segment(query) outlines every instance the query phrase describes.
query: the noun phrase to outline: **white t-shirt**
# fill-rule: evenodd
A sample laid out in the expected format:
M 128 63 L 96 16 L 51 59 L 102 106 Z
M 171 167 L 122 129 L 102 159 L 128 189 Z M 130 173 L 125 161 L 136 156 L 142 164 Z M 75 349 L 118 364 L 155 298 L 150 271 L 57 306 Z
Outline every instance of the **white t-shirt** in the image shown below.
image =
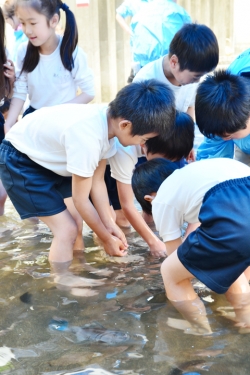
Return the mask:
M 204 196 L 212 187 L 226 180 L 235 179 L 250 176 L 250 168 L 244 164 L 235 160 L 226 158 L 216 158 L 212 159 L 207 159 L 195 162 L 173 172 L 162 184 L 159 189 L 155 198 L 152 203 L 152 212 L 156 227 L 164 242 L 176 239 L 182 236 L 180 229 L 184 222 L 191 223 L 197 223 L 200 210 Z
M 117 151 L 116 151 L 115 155 L 109 158 L 109 162 L 111 169 L 111 176 L 115 179 L 125 184 L 131 184 L 132 174 L 139 157 L 146 156 L 142 152 L 140 145 L 129 146 L 125 147 L 120 144 L 116 137 L 116 147 Z
M 26 116 L 11 128 L 11 130 L 6 134 L 6 138 L 16 149 L 25 154 L 36 163 L 62 176 L 70 176 L 74 174 L 84 177 L 91 177 L 97 167 L 100 160 L 113 156 L 116 150 L 114 139 L 108 140 L 107 106 L 92 104 L 65 104 L 56 106 L 43 108 L 32 113 Z
M 164 56 L 152 62 L 147 64 L 142 68 L 138 72 L 132 82 L 138 82 L 143 80 L 154 79 L 166 84 L 170 87 L 174 94 L 176 103 L 176 109 L 183 112 L 187 112 L 188 108 L 194 106 L 195 102 L 195 98 L 198 85 L 198 83 L 194 83 L 181 86 L 175 86 L 168 80 L 164 74 L 163 67 L 163 60 L 165 56 Z
M 73 99 L 76 95 L 78 87 L 83 92 L 89 95 L 94 95 L 94 79 L 92 70 L 88 67 L 86 55 L 82 49 L 77 46 L 73 54 L 74 62 L 74 67 L 71 72 L 65 69 L 62 63 L 60 55 L 60 47 L 62 39 L 60 36 L 60 41 L 55 51 L 49 55 L 44 55 L 40 54 L 39 62 L 35 69 L 30 73 L 24 72 L 20 75 L 27 47 L 27 42 L 21 44 L 18 50 L 17 55 L 16 80 L 14 86 L 13 97 L 23 99 L 25 102 L 27 94 L 29 95 L 30 105 L 36 109 L 48 106 L 52 106 L 64 103 Z

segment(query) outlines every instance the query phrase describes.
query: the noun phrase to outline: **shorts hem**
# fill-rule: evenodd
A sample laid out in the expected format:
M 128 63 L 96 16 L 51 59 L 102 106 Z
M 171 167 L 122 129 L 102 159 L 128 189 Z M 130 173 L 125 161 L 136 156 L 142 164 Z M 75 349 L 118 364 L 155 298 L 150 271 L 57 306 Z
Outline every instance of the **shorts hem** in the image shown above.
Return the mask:
M 32 217 L 39 217 L 52 216 L 62 212 L 67 209 L 66 205 L 63 207 L 59 208 L 59 209 L 48 212 L 47 210 L 47 212 L 39 213 L 29 213 L 21 215 L 20 213 L 20 216 L 22 220 Z
M 177 254 L 178 258 L 184 267 L 195 277 L 200 281 L 203 283 L 210 289 L 218 294 L 224 294 L 229 289 L 230 285 L 227 287 L 219 285 L 213 280 L 209 277 L 201 270 L 200 269 L 190 265 L 189 264 L 186 260 L 181 257 L 177 249 Z

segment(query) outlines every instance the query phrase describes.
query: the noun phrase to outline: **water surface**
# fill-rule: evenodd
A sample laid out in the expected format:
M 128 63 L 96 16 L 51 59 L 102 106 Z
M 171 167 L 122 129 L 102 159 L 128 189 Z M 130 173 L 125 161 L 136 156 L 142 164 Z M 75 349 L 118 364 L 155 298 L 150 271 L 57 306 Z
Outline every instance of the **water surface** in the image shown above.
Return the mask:
M 6 205 L 6 215 L 0 218 L 0 359 L 0 372 L 4 374 L 25 375 L 93 374 L 150 375 L 154 374 L 179 375 L 183 374 L 248 375 L 250 371 L 249 346 L 249 334 L 242 334 L 232 320 L 233 312 L 225 297 L 217 295 L 194 280 L 196 290 L 205 303 L 210 324 L 215 334 L 208 337 L 185 334 L 183 318 L 166 299 L 160 272 L 161 260 L 152 258 L 144 241 L 132 230 L 126 233 L 129 244 L 129 255 L 125 258 L 111 258 L 95 243 L 92 232 L 85 226 L 84 231 L 86 250 L 85 254 L 76 254 L 70 270 L 75 279 L 68 279 L 69 286 L 64 285 L 51 274 L 48 257 L 51 240 L 51 233 L 43 223 L 32 223 L 20 220 L 9 199 Z M 71 330 L 50 330 L 49 326 L 52 319 L 67 321 L 69 327 L 96 327 L 96 332 L 105 332 L 106 337 L 113 332 L 110 343 L 96 341 L 97 336 L 92 334 L 87 340 L 78 342 L 75 332 Z M 121 331 L 131 338 L 126 341 L 115 341 L 117 336 Z M 92 285 L 95 281 L 100 281 L 98 286 Z

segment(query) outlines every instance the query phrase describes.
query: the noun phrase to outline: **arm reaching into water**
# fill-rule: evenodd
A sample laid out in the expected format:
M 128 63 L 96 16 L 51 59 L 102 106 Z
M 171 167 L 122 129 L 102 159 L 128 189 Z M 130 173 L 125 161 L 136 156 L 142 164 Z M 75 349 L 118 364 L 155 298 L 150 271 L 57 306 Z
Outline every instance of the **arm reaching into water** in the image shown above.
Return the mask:
M 136 208 L 134 204 L 134 196 L 131 184 L 127 184 L 117 181 L 117 185 L 119 197 L 120 202 L 123 210 L 126 217 L 133 227 L 138 233 L 147 243 L 149 245 L 151 254 L 156 257 L 166 257 L 166 249 L 164 244 L 152 231 L 144 220 L 143 218 Z

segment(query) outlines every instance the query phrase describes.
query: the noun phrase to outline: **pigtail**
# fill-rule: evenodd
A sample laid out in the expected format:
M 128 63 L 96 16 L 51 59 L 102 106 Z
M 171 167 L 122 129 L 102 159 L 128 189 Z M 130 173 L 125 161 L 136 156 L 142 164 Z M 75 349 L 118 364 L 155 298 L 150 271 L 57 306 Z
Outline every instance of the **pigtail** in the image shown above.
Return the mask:
M 35 69 L 39 62 L 40 56 L 38 47 L 33 46 L 31 42 L 28 42 L 27 48 L 25 56 L 23 63 L 22 69 L 20 73 L 20 75 L 24 72 L 30 73 L 31 72 Z
M 66 25 L 64 34 L 60 48 L 60 55 L 63 65 L 66 69 L 70 71 L 74 68 L 74 64 L 73 53 L 77 45 L 78 41 L 78 31 L 76 21 L 73 12 L 69 9 L 68 5 L 64 3 L 60 0 L 39 0 L 33 3 L 28 0 L 21 0 L 27 2 L 31 6 L 39 13 L 46 16 L 48 23 L 51 18 L 56 12 L 60 16 L 60 8 L 64 11 L 66 15 Z M 39 52 L 39 47 L 35 47 L 29 42 L 27 47 L 27 51 L 24 60 L 22 69 L 20 75 L 24 72 L 30 73 L 35 69 L 39 62 L 40 57 Z
M 66 69 L 70 71 L 74 68 L 74 64 L 73 53 L 77 45 L 78 41 L 78 31 L 76 22 L 75 17 L 73 13 L 69 8 L 67 4 L 61 2 L 60 4 L 60 8 L 65 11 L 66 17 L 66 25 L 60 49 L 60 54 L 63 65 Z
M 7 63 L 7 59 L 5 47 L 5 21 L 2 10 L 0 7 L 0 101 L 5 97 L 10 95 L 11 91 L 11 87 L 9 79 L 4 75 L 4 68 L 3 64 Z

